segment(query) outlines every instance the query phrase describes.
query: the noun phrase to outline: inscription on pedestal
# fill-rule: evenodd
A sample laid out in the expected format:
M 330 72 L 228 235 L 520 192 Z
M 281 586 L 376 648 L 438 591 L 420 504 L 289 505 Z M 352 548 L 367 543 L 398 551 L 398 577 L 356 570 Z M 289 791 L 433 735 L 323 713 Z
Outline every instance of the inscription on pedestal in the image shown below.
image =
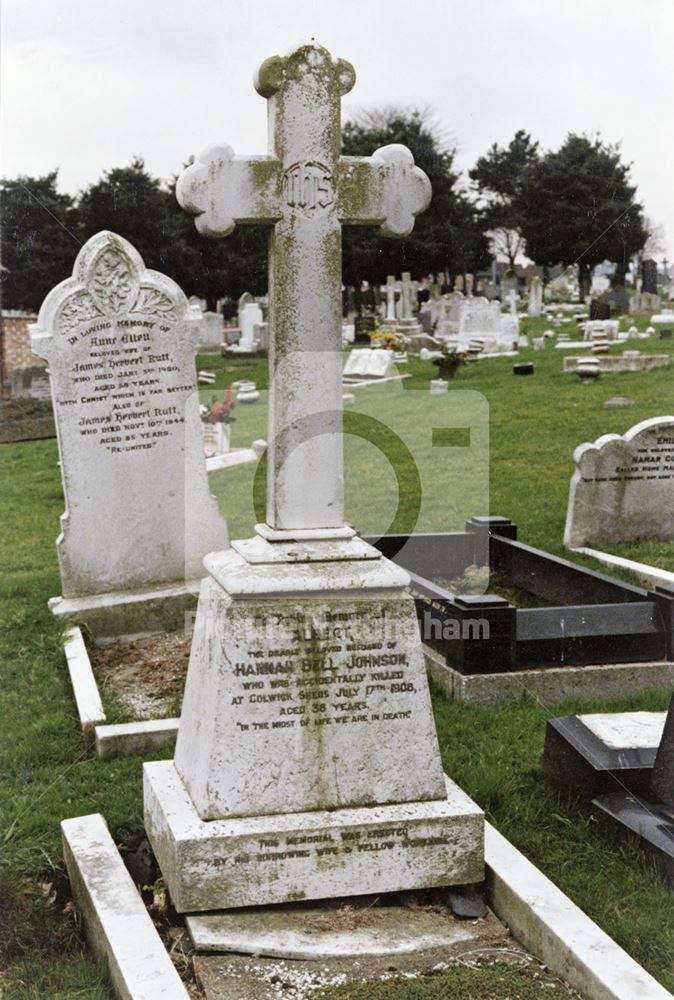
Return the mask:
M 285 615 L 275 612 L 256 614 L 253 620 L 253 627 L 263 636 L 273 629 L 284 644 L 264 645 L 252 642 L 244 659 L 233 664 L 232 701 L 236 725 L 245 732 L 287 728 L 392 722 L 411 718 L 412 710 L 406 706 L 406 696 L 416 692 L 415 684 L 407 679 L 408 651 L 397 651 L 394 622 L 387 623 L 384 609 L 378 622 L 372 622 L 367 611 L 350 609 L 321 616 L 301 612 Z M 387 630 L 391 638 L 370 640 L 373 626 Z
M 331 600 L 232 601 L 213 580 L 202 587 L 175 762 L 203 819 L 441 798 L 444 786 L 412 599 L 407 597 Z M 202 724 L 205 698 L 214 699 L 223 707 L 212 728 Z
M 450 846 L 455 838 L 454 831 L 449 830 L 422 835 L 411 826 L 383 826 L 379 828 L 370 828 L 302 834 L 257 839 L 256 849 L 234 855 L 228 858 L 216 858 L 212 860 L 215 867 L 227 867 L 247 865 L 272 864 L 301 859 L 316 862 L 323 858 L 339 858 L 354 855 L 383 854 L 387 852 Z

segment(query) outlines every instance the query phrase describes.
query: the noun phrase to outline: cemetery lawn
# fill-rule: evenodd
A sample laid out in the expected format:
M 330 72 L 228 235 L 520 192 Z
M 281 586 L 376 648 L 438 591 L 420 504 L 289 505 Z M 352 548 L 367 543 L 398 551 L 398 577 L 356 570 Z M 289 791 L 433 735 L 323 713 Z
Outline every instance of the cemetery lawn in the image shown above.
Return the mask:
M 347 518 L 363 535 L 407 530 L 428 531 L 462 530 L 466 518 L 479 514 L 505 515 L 518 525 L 520 541 L 568 558 L 562 543 L 574 449 L 607 433 L 623 434 L 639 421 L 673 412 L 674 366 L 645 373 L 604 374 L 593 384 L 584 383 L 573 373 L 562 374 L 563 358 L 575 352 L 555 349 L 548 340 L 544 350 L 522 349 L 517 358 L 494 358 L 462 366 L 446 397 L 429 395 L 429 380 L 438 374 L 433 363 L 413 358 L 401 370 L 411 376 L 399 382 L 345 389 L 356 401 L 345 408 L 345 485 Z M 210 482 L 228 522 L 232 538 L 249 536 L 256 521 L 264 518 L 264 480 L 251 463 L 211 475 Z M 199 358 L 199 365 L 217 372 L 216 384 L 200 392 L 205 402 L 237 378 L 252 378 L 263 391 L 269 385 L 265 360 L 242 361 Z M 232 447 L 249 447 L 254 438 L 267 438 L 267 400 L 264 391 L 259 405 L 235 405 Z M 674 572 L 674 543 L 645 541 L 606 549 Z M 657 333 L 647 339 L 616 343 L 608 353 L 620 355 L 624 349 L 637 349 L 646 354 L 674 354 L 674 340 L 660 340 Z M 550 321 L 540 318 L 522 320 L 522 330 L 531 337 L 542 335 Z M 415 518 L 416 489 L 405 447 L 413 455 L 421 483 L 420 517 Z M 613 396 L 628 396 L 635 404 L 626 408 L 604 410 L 603 403 Z M 531 360 L 535 366 L 534 376 L 513 376 L 512 364 Z M 575 561 L 606 573 L 606 567 L 584 556 L 574 556 Z M 470 438 L 451 437 L 452 428 L 470 425 Z M 582 336 L 573 322 L 560 327 L 575 339 Z M 648 325 L 647 317 L 629 317 L 640 330 Z M 615 571 L 614 575 L 638 583 L 629 573 Z
M 5 998 L 110 998 L 112 994 L 81 941 L 63 872 L 59 819 L 100 811 L 118 843 L 134 848 L 142 836 L 141 759 L 135 758 L 101 762 L 82 740 L 62 650 L 60 628 L 47 610 L 46 600 L 60 591 L 54 543 L 63 506 L 55 440 L 0 445 L 1 517 L 5 531 L 2 552 L 0 643 L 0 990 Z M 606 432 L 624 433 L 634 423 L 670 410 L 672 369 L 602 377 L 596 385 L 584 386 L 576 376 L 561 374 L 563 352 L 547 347 L 544 352 L 522 351 L 518 360 L 534 360 L 534 377 L 513 377 L 510 359 L 493 359 L 462 368 L 451 392 L 466 389 L 483 394 L 490 407 L 490 493 L 476 509 L 469 506 L 483 487 L 484 434 L 478 428 L 469 444 L 461 439 L 432 451 L 423 438 L 435 417 L 427 381 L 436 374 L 431 363 L 410 360 L 410 377 L 390 396 L 385 386 L 355 389 L 364 398 L 353 427 L 380 435 L 393 458 L 401 457 L 402 495 L 398 504 L 394 476 L 363 437 L 347 438 L 347 516 L 365 534 L 407 524 L 414 509 L 407 485 L 416 479 L 404 461 L 406 451 L 385 429 L 392 426 L 401 440 L 420 443 L 423 455 L 421 521 L 424 530 L 456 530 L 470 514 L 495 513 L 514 519 L 522 541 L 560 553 L 573 448 Z M 450 703 L 434 692 L 436 720 L 445 770 L 485 809 L 488 819 L 668 989 L 674 990 L 674 894 L 660 883 L 633 845 L 616 843 L 575 803 L 548 787 L 540 773 L 546 718 L 581 711 L 666 709 L 669 691 L 661 690 L 611 703 L 523 704 L 489 709 Z M 246 464 L 210 478 L 229 520 L 231 538 L 249 535 L 256 516 L 250 497 L 255 467 Z M 411 1000 L 453 996 L 449 973 L 445 985 L 436 976 L 423 983 L 386 984 L 341 996 Z M 251 377 L 264 389 L 267 364 L 261 361 L 239 363 L 202 358 L 199 365 L 218 369 L 217 384 L 203 395 L 217 393 L 235 378 Z M 266 435 L 264 402 L 234 408 L 233 445 L 241 446 Z M 603 410 L 602 401 L 614 395 L 631 395 L 636 405 L 624 410 Z M 637 343 L 644 353 L 672 352 L 674 344 L 654 338 Z M 457 409 L 480 417 L 480 397 L 458 397 Z M 546 321 L 528 321 L 529 334 L 541 333 Z M 661 557 L 672 568 L 671 549 L 662 544 Z M 466 489 L 454 500 L 458 476 Z M 517 994 L 477 992 L 475 998 Z

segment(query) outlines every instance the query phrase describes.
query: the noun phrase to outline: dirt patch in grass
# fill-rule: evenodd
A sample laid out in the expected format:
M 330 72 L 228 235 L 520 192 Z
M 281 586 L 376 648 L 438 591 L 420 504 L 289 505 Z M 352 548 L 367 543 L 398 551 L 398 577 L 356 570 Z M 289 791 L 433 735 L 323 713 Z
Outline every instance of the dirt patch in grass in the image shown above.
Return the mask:
M 93 671 L 102 690 L 113 694 L 119 703 L 137 719 L 156 718 L 174 714 L 182 699 L 190 652 L 192 634 L 182 630 L 108 645 L 93 649 L 90 653 Z
M 281 996 L 290 1000 L 447 1000 L 538 1000 L 544 996 L 561 1000 L 579 1000 L 579 994 L 548 972 L 543 965 L 510 937 L 495 942 L 488 933 L 488 921 L 471 921 L 472 940 L 460 945 L 401 954 L 307 961 L 228 954 L 180 953 L 176 948 L 171 954 L 186 983 L 201 986 L 205 1000 L 273 1000 Z

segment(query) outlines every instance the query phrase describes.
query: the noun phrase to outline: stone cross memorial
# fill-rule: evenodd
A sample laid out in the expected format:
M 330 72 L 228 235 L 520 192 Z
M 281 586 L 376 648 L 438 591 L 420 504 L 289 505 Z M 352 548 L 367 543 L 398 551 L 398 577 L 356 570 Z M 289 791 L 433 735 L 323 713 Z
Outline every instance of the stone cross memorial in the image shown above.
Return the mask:
M 540 316 L 542 311 L 543 295 L 543 286 L 541 280 L 538 276 L 534 276 L 531 281 L 529 292 L 529 296 L 527 308 L 528 315 L 535 317 Z
M 396 317 L 395 311 L 396 291 L 396 287 L 397 285 L 395 276 L 387 276 L 386 295 L 386 310 L 385 319 L 387 323 L 395 325 Z
M 66 507 L 57 544 L 63 595 L 50 603 L 56 615 L 97 622 L 94 631 L 106 631 L 115 618 L 123 631 L 139 631 L 128 615 L 147 613 L 144 596 L 158 615 L 163 598 L 176 610 L 175 626 L 182 623 L 181 602 L 186 583 L 203 577 L 202 560 L 207 551 L 227 545 L 227 528 L 207 487 L 194 359 L 201 334 L 201 316 L 190 307 L 181 289 L 165 275 L 146 269 L 138 252 L 125 240 L 110 232 L 99 232 L 84 245 L 75 262 L 73 276 L 50 291 L 31 330 L 33 352 L 48 361 Z
M 646 420 L 634 426 L 624 435 L 606 434 L 593 443 L 582 444 L 574 452 L 575 470 L 571 479 L 564 542 L 566 546 L 573 548 L 634 541 L 640 539 L 657 539 L 665 541 L 674 539 L 674 416 L 664 416 Z
M 340 157 L 340 100 L 354 86 L 354 69 L 313 42 L 263 63 L 256 77 L 256 90 L 268 100 L 271 150 L 267 157 L 238 158 L 224 145 L 208 151 L 180 177 L 178 196 L 202 233 L 225 237 L 238 221 L 270 226 L 270 443 L 267 518 L 253 537 L 207 556 L 174 761 L 145 764 L 145 823 L 176 908 L 186 912 L 479 881 L 483 875 L 483 815 L 442 772 L 413 600 L 405 591 L 408 575 L 359 538 L 344 522 L 342 463 L 341 312 L 341 227 L 348 224 L 373 224 L 387 237 L 405 237 L 430 200 L 430 184 L 405 147 L 388 145 L 368 157 Z

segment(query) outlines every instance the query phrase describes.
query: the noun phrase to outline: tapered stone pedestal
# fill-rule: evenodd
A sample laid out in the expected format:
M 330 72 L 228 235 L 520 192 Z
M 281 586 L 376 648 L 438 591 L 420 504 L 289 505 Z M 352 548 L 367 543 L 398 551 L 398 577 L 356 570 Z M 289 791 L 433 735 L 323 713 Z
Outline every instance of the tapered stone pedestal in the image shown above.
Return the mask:
M 209 574 L 202 585 L 175 760 L 145 765 L 145 826 L 177 910 L 184 912 L 480 881 L 483 871 L 483 815 L 477 806 L 444 776 L 433 721 L 413 600 L 404 591 L 408 575 L 358 538 L 284 544 L 257 538 L 206 558 Z

